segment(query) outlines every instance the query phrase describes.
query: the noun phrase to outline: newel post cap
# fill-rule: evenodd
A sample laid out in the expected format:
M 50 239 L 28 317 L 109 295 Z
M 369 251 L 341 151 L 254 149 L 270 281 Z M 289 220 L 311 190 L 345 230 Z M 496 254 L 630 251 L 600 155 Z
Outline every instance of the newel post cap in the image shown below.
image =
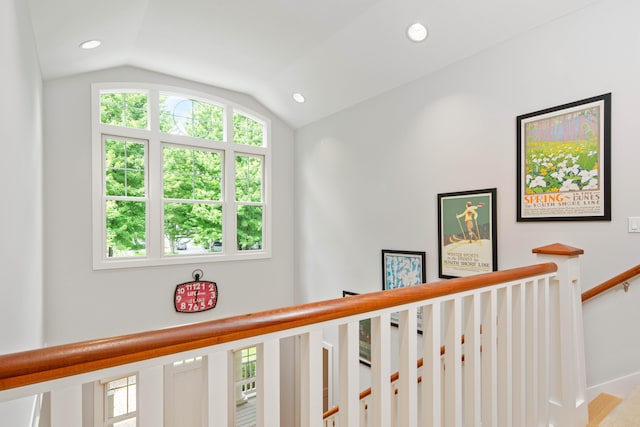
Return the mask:
M 532 253 L 538 254 L 559 255 L 572 256 L 576 256 L 584 254 L 584 250 L 559 243 L 555 243 L 549 245 L 537 248 L 532 249 Z

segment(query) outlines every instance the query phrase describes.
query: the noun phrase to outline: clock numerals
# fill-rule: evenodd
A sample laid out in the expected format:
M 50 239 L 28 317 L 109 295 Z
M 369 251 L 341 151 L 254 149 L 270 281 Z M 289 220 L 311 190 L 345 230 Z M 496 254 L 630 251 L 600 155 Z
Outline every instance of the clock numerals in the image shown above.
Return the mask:
M 180 284 L 176 288 L 174 299 L 174 305 L 177 312 L 190 312 L 192 313 L 204 311 L 214 308 L 217 302 L 217 286 L 215 282 L 203 281 L 197 281 Z

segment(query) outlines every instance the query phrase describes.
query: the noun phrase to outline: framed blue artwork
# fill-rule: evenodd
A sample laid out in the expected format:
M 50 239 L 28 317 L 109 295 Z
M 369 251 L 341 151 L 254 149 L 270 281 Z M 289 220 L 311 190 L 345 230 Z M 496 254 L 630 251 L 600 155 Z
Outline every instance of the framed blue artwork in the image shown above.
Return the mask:
M 403 251 L 382 249 L 382 290 L 389 290 L 422 284 L 426 282 L 426 253 L 418 251 Z M 394 312 L 391 316 L 391 322 L 393 326 L 398 326 L 398 314 Z M 418 310 L 418 332 L 422 331 L 422 321 L 421 310 Z

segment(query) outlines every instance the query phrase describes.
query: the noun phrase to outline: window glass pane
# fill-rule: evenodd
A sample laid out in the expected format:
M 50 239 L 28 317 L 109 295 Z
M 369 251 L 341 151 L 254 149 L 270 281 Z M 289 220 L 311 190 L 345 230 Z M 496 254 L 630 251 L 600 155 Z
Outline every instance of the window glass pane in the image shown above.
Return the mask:
M 132 418 L 124 421 L 118 422 L 112 424 L 113 427 L 136 427 L 136 418 Z
M 220 141 L 223 139 L 224 131 L 223 116 L 224 118 L 224 110 L 221 106 L 191 99 L 160 93 L 160 131 L 166 133 L 189 136 Z
M 236 158 L 235 170 L 236 178 L 236 200 L 244 202 L 262 202 L 262 158 L 255 156 L 238 155 Z
M 262 249 L 262 240 L 263 210 L 262 206 L 252 206 L 243 205 L 238 206 L 237 215 L 237 244 L 238 250 L 258 250 Z
M 147 94 L 143 92 L 141 93 L 100 93 L 100 103 L 101 123 L 125 127 L 141 129 L 146 129 L 148 124 L 147 103 Z
M 173 199 L 196 200 L 220 200 L 222 192 L 222 157 L 220 153 L 210 151 L 170 147 L 166 146 L 163 150 L 163 161 L 164 197 Z
M 222 206 L 214 204 L 174 203 L 165 203 L 164 208 L 165 242 L 164 255 L 170 255 L 195 254 L 222 251 Z
M 257 358 L 256 351 L 256 347 L 250 347 L 241 350 L 242 369 L 241 370 L 241 379 L 251 378 L 256 376 L 256 362 Z
M 106 196 L 113 196 L 145 197 L 145 145 L 141 143 L 112 139 L 107 139 L 105 142 L 105 168 Z
M 234 139 L 234 143 L 255 146 L 264 146 L 264 131 L 265 125 L 246 116 L 238 113 L 233 113 Z
M 142 256 L 146 255 L 146 202 L 108 200 L 106 203 L 106 244 L 108 257 L 119 257 Z
M 122 378 L 108 383 L 106 389 L 107 404 L 106 413 L 107 420 L 109 419 L 122 416 L 135 411 L 136 390 L 135 375 L 128 378 Z M 131 406 L 131 402 L 133 402 L 133 407 Z

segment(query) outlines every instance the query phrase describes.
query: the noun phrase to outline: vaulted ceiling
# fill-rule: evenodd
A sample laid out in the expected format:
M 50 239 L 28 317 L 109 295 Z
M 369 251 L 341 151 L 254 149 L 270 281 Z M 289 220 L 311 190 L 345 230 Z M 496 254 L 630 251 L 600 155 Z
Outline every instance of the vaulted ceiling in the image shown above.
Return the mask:
M 131 65 L 246 93 L 252 96 L 295 129 L 447 66 L 497 44 L 600 0 L 213 0 L 28 0 L 44 80 L 122 65 Z M 410 42 L 404 33 L 408 26 L 419 20 L 429 29 L 429 36 L 424 43 Z M 91 51 L 79 49 L 78 44 L 89 39 L 101 39 L 102 46 Z M 301 92 L 307 100 L 303 105 L 293 102 L 293 92 Z

